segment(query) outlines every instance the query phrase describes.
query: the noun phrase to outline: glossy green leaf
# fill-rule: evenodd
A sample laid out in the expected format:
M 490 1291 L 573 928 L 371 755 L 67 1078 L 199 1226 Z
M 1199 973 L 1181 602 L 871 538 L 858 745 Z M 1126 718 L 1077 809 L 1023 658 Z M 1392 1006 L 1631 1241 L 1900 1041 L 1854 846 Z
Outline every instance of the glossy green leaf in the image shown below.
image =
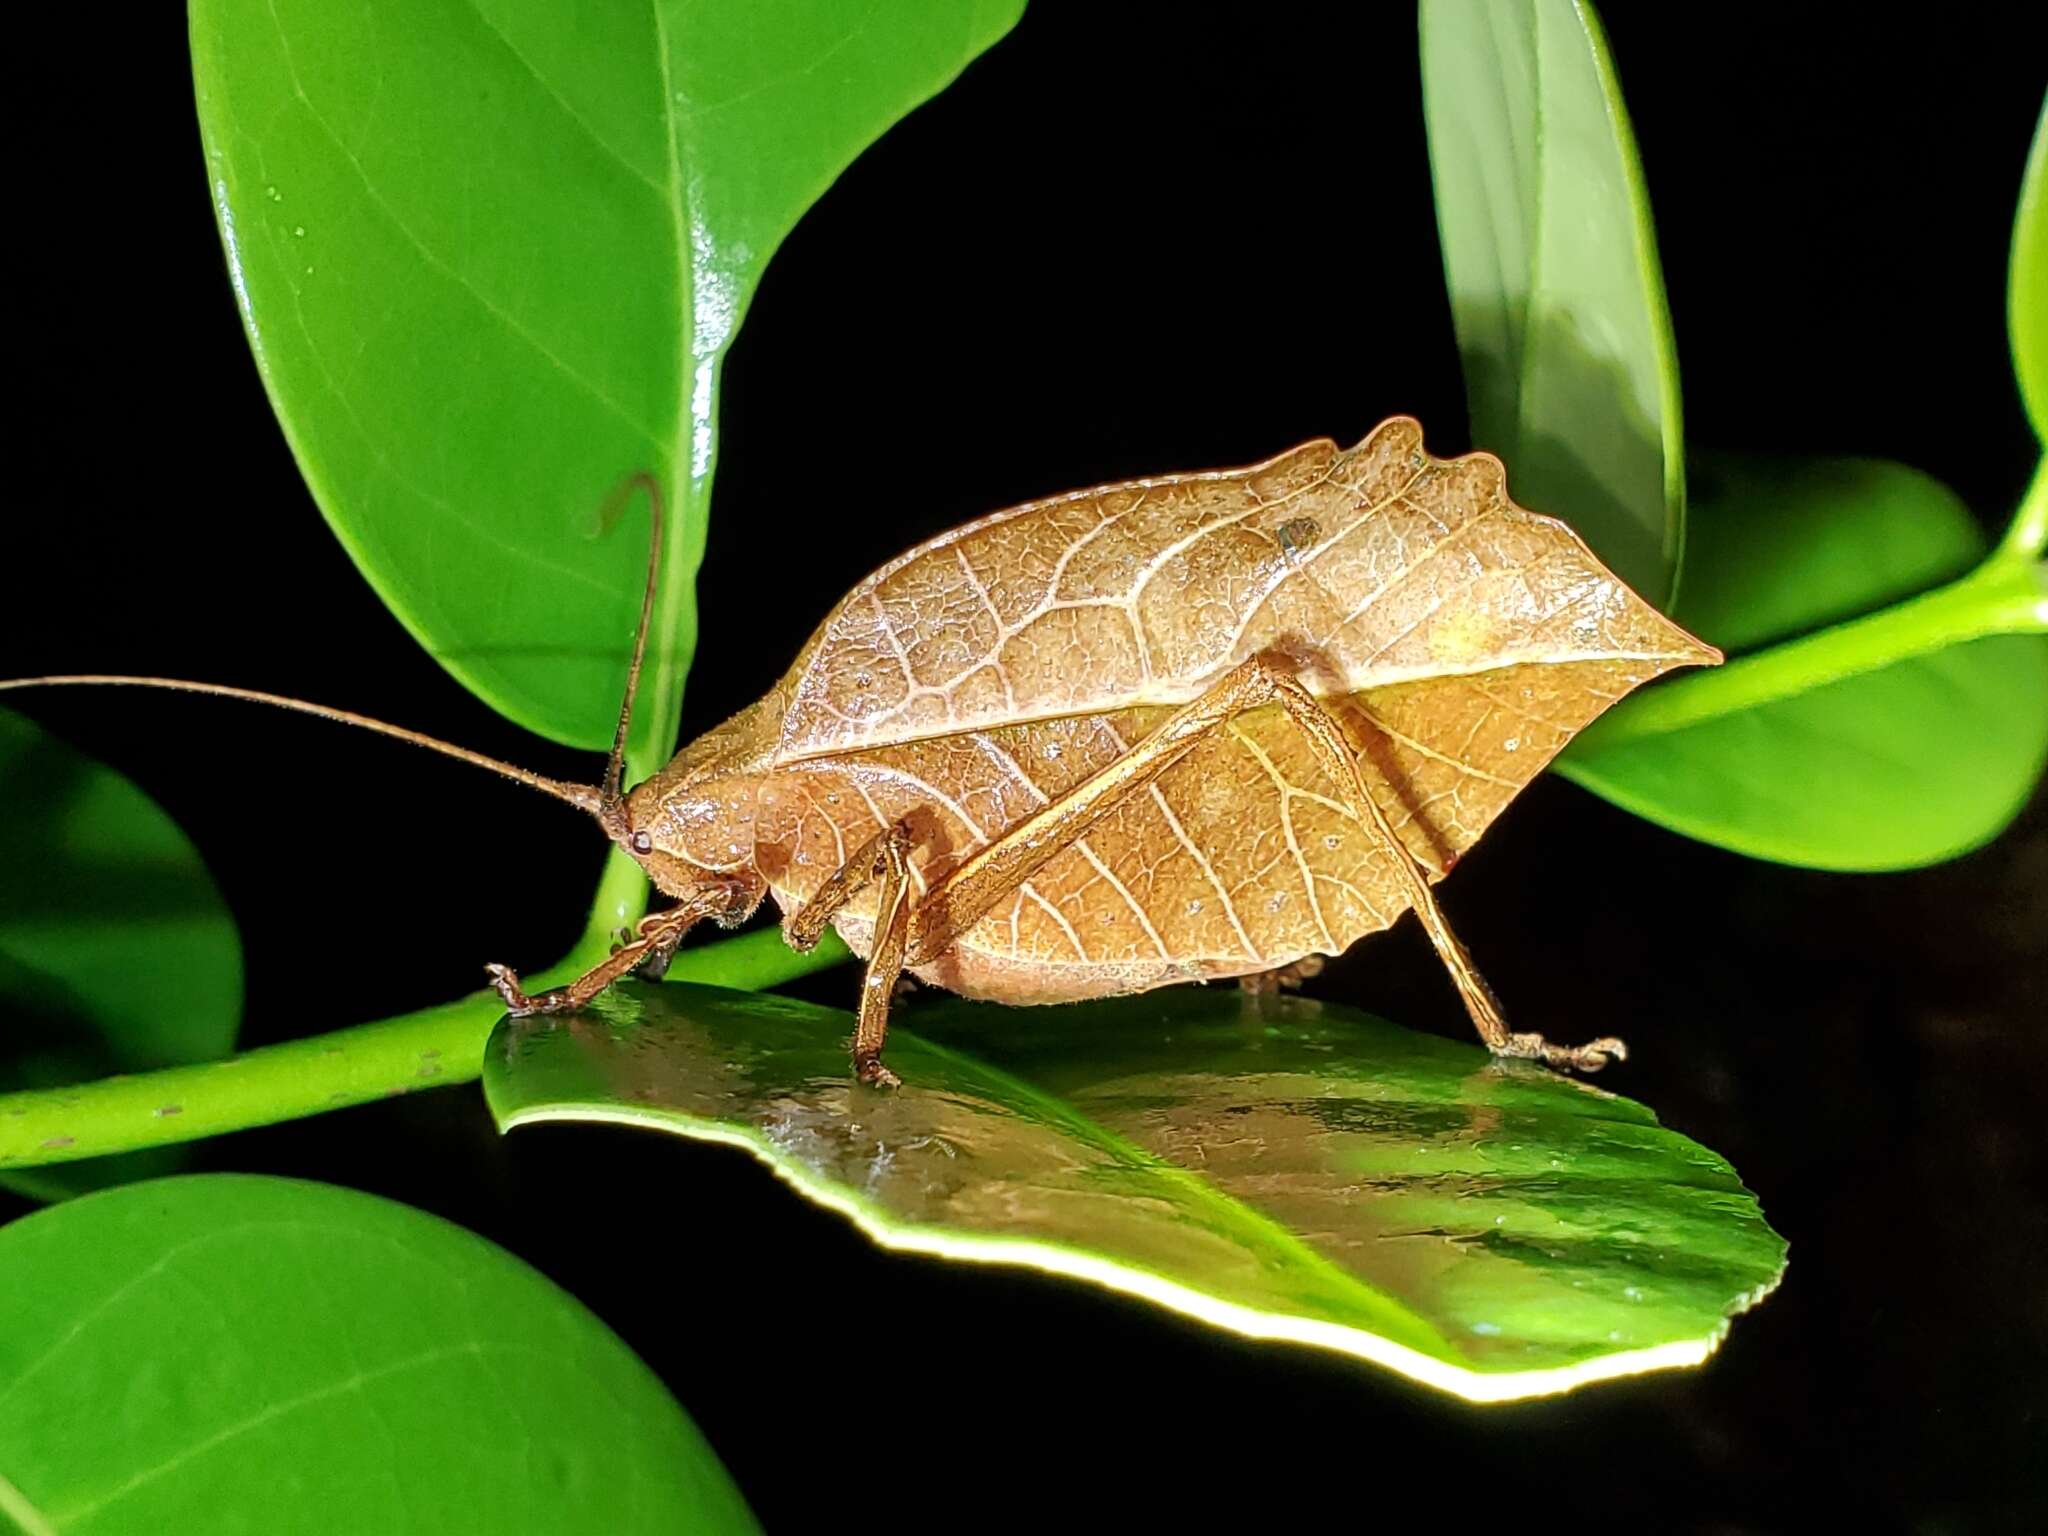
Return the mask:
M 565 743 L 608 746 L 646 560 L 643 514 L 598 539 L 594 512 L 623 474 L 645 467 L 681 493 L 643 702 L 643 743 L 671 745 L 695 627 L 691 585 L 702 550 L 713 460 L 719 366 L 766 262 L 805 209 L 870 140 L 948 81 L 1015 21 L 1023 0 L 910 0 L 881 9 L 816 0 L 731 5 L 712 0 L 570 6 L 544 0 L 331 4 L 316 0 L 194 0 L 190 23 L 199 109 L 215 206 L 244 320 L 270 397 L 323 512 L 387 604 L 458 678 L 508 715 Z
M 1995 837 L 2026 801 L 2048 761 L 2048 636 L 2009 633 L 1971 640 L 1842 678 L 1782 699 L 1656 735 L 1630 735 L 1630 702 L 1572 744 L 1555 766 L 1568 777 L 1636 813 L 1693 837 L 1780 862 L 1846 870 L 1902 869 L 1950 857 Z M 1890 603 L 1967 572 L 1984 552 L 1983 538 L 1964 506 L 1943 484 L 1904 466 L 1877 460 L 1730 458 L 1699 466 L 1688 576 L 1676 617 L 1735 655 Z
M 2013 238 L 2009 283 L 2009 323 L 2012 352 L 2022 396 L 2037 436 L 2048 445 L 2048 101 L 2044 103 L 2026 166 Z
M 753 1531 L 754 1522 L 721 1466 L 658 1379 L 597 1318 L 529 1267 L 467 1231 L 404 1206 L 341 1188 L 281 1179 L 209 1174 L 128 1186 L 37 1213 L 0 1231 L 0 1294 L 7 1296 L 7 1325 L 0 1334 L 0 1506 L 27 1531 L 87 1536 L 118 1532 L 321 1533 L 596 1533 Z
M 1982 534 L 1966 506 L 1952 490 L 1926 473 L 1892 461 L 1848 457 L 1782 458 L 1758 455 L 1717 454 L 1696 459 L 1696 524 L 1686 589 L 1673 615 L 1733 656 L 1886 606 L 1965 574 L 1985 552 Z
M 224 1056 L 233 1049 L 241 1011 L 242 965 L 237 927 L 193 846 L 172 820 L 133 783 L 8 710 L 0 714 L 0 853 L 0 1089 L 50 1087 Z M 169 1170 L 175 1153 L 95 1159 L 55 1169 L 0 1175 L 0 1183 L 40 1199 Z
M 1786 1249 L 1725 1161 L 1667 1129 L 1645 1108 L 1541 1069 L 1494 1065 L 1480 1048 L 1413 1033 L 1329 1004 L 1182 988 L 1114 1002 L 1025 1010 L 942 1000 L 907 1009 L 887 1048 L 905 1086 L 885 1093 L 849 1081 L 849 1015 L 778 998 L 630 982 L 566 1021 L 502 1021 L 486 1056 L 485 1091 L 502 1128 L 559 1120 L 630 1123 L 748 1148 L 801 1191 L 889 1247 L 967 1261 L 1009 1263 L 1086 1280 L 1246 1334 L 1334 1348 L 1475 1401 L 1508 1399 L 1705 1358 L 1736 1313 L 1768 1293 L 1783 1271 Z
M 1518 501 L 1568 521 L 1614 571 L 1651 602 L 1664 607 L 1676 588 L 1685 537 L 1685 484 L 1677 362 L 1651 216 L 1634 140 L 1607 42 L 1590 5 L 1569 0 L 1423 0 L 1420 9 L 1425 113 L 1447 283 L 1463 363 L 1474 445 L 1497 452 L 1509 466 Z

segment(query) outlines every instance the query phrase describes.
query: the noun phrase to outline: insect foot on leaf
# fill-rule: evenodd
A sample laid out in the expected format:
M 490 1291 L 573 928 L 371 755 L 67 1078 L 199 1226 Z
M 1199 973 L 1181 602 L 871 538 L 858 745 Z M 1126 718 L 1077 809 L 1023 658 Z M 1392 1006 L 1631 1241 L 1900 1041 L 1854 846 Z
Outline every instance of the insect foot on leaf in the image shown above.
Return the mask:
M 858 1081 L 873 1087 L 887 1089 L 896 1089 L 902 1086 L 901 1078 L 881 1062 L 879 1053 L 864 1054 L 856 1050 L 854 1054 L 854 1067 Z
M 1553 1067 L 1574 1069 L 1588 1073 L 1600 1071 L 1610 1060 L 1625 1060 L 1628 1054 L 1625 1042 L 1613 1037 L 1602 1037 L 1575 1047 L 1559 1046 L 1534 1033 L 1509 1034 L 1504 1043 L 1491 1047 L 1495 1056 L 1536 1060 Z
M 514 1017 L 522 1017 L 572 1011 L 577 1005 L 568 988 L 554 988 L 532 997 L 524 993 L 518 973 L 511 968 L 500 964 L 489 964 L 485 967 L 493 986 L 505 1003 L 508 1014 Z

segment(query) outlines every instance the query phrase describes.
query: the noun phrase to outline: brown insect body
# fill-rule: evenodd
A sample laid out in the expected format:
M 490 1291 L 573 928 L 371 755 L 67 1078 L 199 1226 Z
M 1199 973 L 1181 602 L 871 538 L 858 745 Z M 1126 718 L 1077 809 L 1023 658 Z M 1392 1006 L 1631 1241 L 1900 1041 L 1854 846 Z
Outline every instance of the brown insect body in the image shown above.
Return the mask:
M 1719 657 L 1627 591 L 1564 525 L 1514 506 L 1495 458 L 1429 459 L 1414 420 L 1395 417 L 1349 452 L 1319 440 L 1247 469 L 1116 484 L 1001 511 L 919 546 L 860 583 L 825 621 L 769 696 L 691 745 L 628 796 L 628 820 L 654 844 L 641 861 L 664 891 L 684 897 L 708 878 L 733 882 L 746 910 L 768 893 L 795 914 L 862 845 L 895 824 L 908 829 L 913 962 L 919 950 L 915 904 L 967 858 L 1111 766 L 1233 667 L 1263 653 L 1284 658 L 1337 717 L 1366 783 L 1416 862 L 1438 879 L 1575 732 L 1630 689 L 1669 668 Z M 1282 710 L 1270 705 L 1230 720 L 912 970 L 922 979 L 968 995 L 1015 1003 L 1053 1002 L 1266 970 L 1344 948 L 1393 921 L 1412 904 L 1401 872 Z M 870 952 L 878 893 L 872 885 L 837 912 L 833 923 L 857 954 Z
M 773 894 L 791 944 L 808 949 L 831 923 L 867 961 L 853 1058 L 863 1080 L 894 1082 L 880 1059 L 893 983 L 902 970 L 971 997 L 1040 1004 L 1276 970 L 1342 950 L 1414 907 L 1491 1050 L 1592 1070 L 1623 1049 L 1609 1038 L 1570 1048 L 1511 1031 L 1429 889 L 1569 739 L 1627 691 L 1675 666 L 1718 662 L 1719 654 L 1658 614 L 1604 568 L 1567 526 L 1511 502 L 1499 461 L 1483 453 L 1445 462 L 1426 455 L 1417 422 L 1397 416 L 1348 451 L 1324 439 L 1243 469 L 1133 481 L 1026 504 L 963 526 L 915 548 L 857 585 L 825 620 L 769 695 L 693 743 L 629 794 L 619 784 L 624 744 L 657 578 L 660 495 L 650 476 L 627 481 L 654 498 L 657 536 L 617 737 L 601 786 L 571 785 L 347 711 L 218 685 L 123 677 L 51 677 L 0 684 L 143 683 L 253 699 L 362 726 L 486 767 L 589 811 L 676 904 L 643 920 L 631 941 L 571 985 L 529 998 L 510 969 L 489 968 L 514 1013 L 571 1010 L 635 968 L 658 969 L 699 920 L 739 921 Z

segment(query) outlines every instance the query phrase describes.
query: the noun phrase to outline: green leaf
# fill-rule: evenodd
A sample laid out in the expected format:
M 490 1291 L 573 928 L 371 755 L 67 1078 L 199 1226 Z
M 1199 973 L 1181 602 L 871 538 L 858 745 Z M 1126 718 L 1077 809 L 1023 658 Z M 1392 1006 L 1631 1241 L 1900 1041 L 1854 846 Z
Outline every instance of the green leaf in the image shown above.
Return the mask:
M 0 1293 L 8 1297 L 8 1324 L 0 1333 L 0 1504 L 27 1530 L 91 1536 L 101 1532 L 357 1533 L 754 1531 L 754 1522 L 723 1469 L 662 1384 L 596 1317 L 523 1263 L 468 1232 L 408 1207 L 340 1188 L 281 1179 L 209 1174 L 128 1186 L 37 1213 L 0 1231 Z
M 906 1086 L 884 1093 L 849 1081 L 849 1015 L 784 999 L 689 986 L 626 983 L 565 1024 L 501 1021 L 486 1058 L 485 1090 L 501 1128 L 558 1120 L 630 1123 L 743 1147 L 884 1246 L 956 1259 L 1014 1264 L 1086 1280 L 1245 1334 L 1335 1348 L 1472 1400 L 1503 1400 L 1705 1358 L 1738 1312 L 1777 1284 L 1786 1251 L 1728 1165 L 1629 1102 L 1543 1070 L 1495 1066 L 1479 1048 L 1404 1031 L 1354 1011 L 1287 998 L 1254 1005 L 1235 992 L 1176 990 L 1112 1002 L 1028 1010 L 946 1001 L 909 1009 L 887 1052 Z
M 1625 703 L 1571 745 L 1556 766 L 1566 776 L 1635 813 L 1690 836 L 1780 862 L 1843 870 L 1880 870 L 1918 866 L 1953 856 L 1995 837 L 2025 803 L 2048 760 L 2048 636 L 2007 633 L 1950 645 L 1749 708 L 1645 736 L 1631 726 L 1651 713 Z M 1753 457 L 1717 460 L 1700 468 L 1687 584 L 1675 617 L 1732 653 L 1746 652 L 1896 601 L 1968 571 L 1985 551 L 1982 535 L 1954 492 L 1923 473 L 1886 461 L 1850 459 L 1774 460 Z
M 133 783 L 8 710 L 0 714 L 0 848 L 0 1090 L 63 1085 L 223 1056 L 233 1049 L 241 1011 L 242 965 L 237 927 L 193 846 L 168 816 Z M 36 1198 L 50 1198 L 164 1171 L 174 1165 L 175 1153 L 90 1160 L 34 1174 L 0 1174 L 0 1183 Z
M 2013 237 L 2009 282 L 2009 328 L 2014 364 L 2023 400 L 2037 436 L 2048 445 L 2048 102 L 2044 102 L 2025 170 Z
M 331 5 L 321 0 L 194 0 L 190 20 L 198 103 L 214 203 L 243 317 L 271 400 L 322 511 L 387 604 L 449 670 L 505 714 L 564 743 L 608 746 L 647 558 L 640 516 L 599 540 L 593 513 L 628 471 L 652 469 L 680 504 L 643 694 L 642 753 L 671 747 L 694 630 L 693 576 L 702 552 L 713 462 L 719 366 L 767 261 L 801 214 L 870 140 L 952 78 L 1015 22 L 1023 0 L 911 0 L 882 9 L 811 0 L 737 6 L 706 0 L 595 7 L 526 0 Z
M 1425 113 L 1447 283 L 1464 369 L 1474 443 L 1503 457 L 1520 502 L 1568 521 L 1612 569 L 1654 605 L 1666 606 L 1676 588 L 1685 539 L 1685 486 L 1677 360 L 1651 217 L 1635 143 L 1606 40 L 1590 5 L 1563 0 L 1422 0 L 1420 10 Z
M 1688 565 L 1688 584 L 1673 617 L 1735 656 L 1888 605 L 1963 575 L 1983 556 L 1985 544 L 1977 524 L 1961 498 L 1933 476 L 1898 462 L 1868 458 L 1701 454 L 1694 468 L 1699 514 Z

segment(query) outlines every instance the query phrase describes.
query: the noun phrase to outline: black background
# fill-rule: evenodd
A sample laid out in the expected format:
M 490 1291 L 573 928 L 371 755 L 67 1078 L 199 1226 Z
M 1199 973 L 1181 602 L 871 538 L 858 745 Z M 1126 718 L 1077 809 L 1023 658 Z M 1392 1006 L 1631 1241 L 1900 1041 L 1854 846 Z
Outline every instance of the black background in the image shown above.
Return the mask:
M 1690 1529 L 1781 1529 L 1823 1512 L 1879 1529 L 1996 1529 L 2039 1516 L 2048 1364 L 2040 1081 L 2048 949 L 2048 814 L 2042 799 L 2000 843 L 1940 869 L 1877 878 L 1790 871 L 1681 841 L 1556 781 L 1535 784 L 1448 887 L 1452 916 L 1526 1027 L 1627 1034 L 1638 1054 L 1611 1083 L 1734 1161 L 1793 1245 L 1789 1279 L 1706 1369 L 1508 1409 L 1467 1409 L 1334 1357 L 1244 1343 L 1079 1287 L 885 1256 L 735 1154 L 594 1128 L 493 1135 L 474 1089 L 432 1093 L 207 1144 L 198 1164 L 348 1182 L 450 1216 L 523 1255 L 589 1303 L 675 1386 L 772 1530 L 837 1517 L 1215 1520 L 1234 1510 L 1475 1524 L 1553 1514 Z M 1030 496 L 1126 475 L 1245 461 L 1323 433 L 1349 441 L 1395 410 L 1422 416 L 1439 453 L 1464 446 L 1464 412 L 1435 237 L 1410 9 L 1367 6 L 1347 21 L 1276 5 L 1238 15 L 1050 3 L 849 171 L 777 255 L 732 354 L 688 734 L 763 692 L 834 597 L 883 558 L 959 520 Z M 95 20 L 48 41 L 16 159 L 14 491 L 0 528 L 0 672 L 143 670 L 220 679 L 357 707 L 575 778 L 591 760 L 525 737 L 451 682 L 382 609 L 315 513 L 263 397 L 235 315 L 210 215 L 177 9 L 138 7 L 112 39 Z M 1889 15 L 1835 8 L 1613 5 L 1606 17 L 1646 164 L 1683 365 L 1688 436 L 1711 446 L 1900 456 L 1943 477 L 1996 526 L 2034 462 L 2005 350 L 2004 281 L 2012 210 L 2048 55 L 1991 6 Z M 326 726 L 224 705 L 141 695 L 23 697 L 22 708 L 144 784 L 195 836 L 244 929 L 251 1044 L 359 1021 L 467 991 L 486 958 L 538 965 L 573 938 L 602 853 L 586 822 L 532 795 Z M 1316 988 L 1423 1029 L 1468 1029 L 1422 938 L 1407 924 L 1336 963 Z M 803 984 L 812 997 L 851 1000 L 844 970 Z

